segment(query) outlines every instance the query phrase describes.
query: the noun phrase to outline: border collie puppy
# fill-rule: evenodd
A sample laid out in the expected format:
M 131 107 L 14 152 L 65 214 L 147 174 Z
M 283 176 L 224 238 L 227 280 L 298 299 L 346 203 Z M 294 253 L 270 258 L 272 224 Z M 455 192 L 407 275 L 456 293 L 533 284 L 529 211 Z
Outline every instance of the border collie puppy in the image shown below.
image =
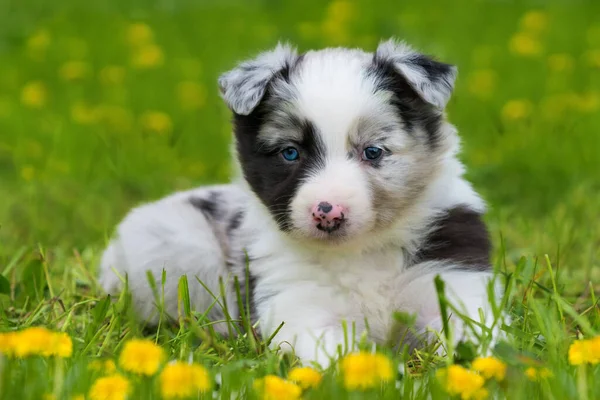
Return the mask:
M 167 271 L 164 299 L 167 314 L 177 315 L 178 278 L 187 274 L 192 304 L 198 312 L 206 312 L 218 295 L 234 319 L 239 315 L 233 279 L 236 275 L 251 301 L 251 316 L 264 338 L 272 335 L 283 322 L 272 343 L 286 350 L 292 349 L 301 359 L 326 364 L 344 341 L 343 321 L 355 325 L 357 336 L 365 332 L 374 342 L 416 345 L 417 334 L 443 329 L 443 322 L 434 280 L 438 274 L 445 283 L 445 295 L 456 308 L 448 317 L 455 341 L 474 333 L 457 313 L 488 326 L 494 325 L 487 288 L 491 277 L 489 235 L 481 219 L 484 203 L 463 176 L 464 168 L 457 158 L 459 139 L 455 128 L 445 120 L 444 110 L 453 89 L 457 68 L 434 60 L 395 40 L 382 42 L 373 54 L 356 49 L 332 48 L 300 54 L 285 44 L 242 63 L 219 78 L 221 95 L 233 113 L 235 156 L 240 177 L 228 185 L 212 186 L 179 193 L 134 209 L 118 227 L 117 235 L 105 251 L 101 265 L 101 284 L 108 293 L 117 293 L 122 287 L 122 278 L 127 275 L 135 306 L 142 317 L 153 323 L 159 318 L 146 272 L 150 270 L 160 288 L 162 269 Z M 416 332 L 411 335 L 399 334 L 393 314 L 396 310 L 416 315 Z M 214 320 L 224 320 L 223 308 L 215 305 L 208 314 Z M 500 296 L 500 285 L 492 282 L 494 297 Z M 220 297 L 219 279 L 225 282 L 224 298 Z M 249 260 L 249 280 L 246 273 L 246 253 Z M 217 328 L 225 333 L 224 323 Z

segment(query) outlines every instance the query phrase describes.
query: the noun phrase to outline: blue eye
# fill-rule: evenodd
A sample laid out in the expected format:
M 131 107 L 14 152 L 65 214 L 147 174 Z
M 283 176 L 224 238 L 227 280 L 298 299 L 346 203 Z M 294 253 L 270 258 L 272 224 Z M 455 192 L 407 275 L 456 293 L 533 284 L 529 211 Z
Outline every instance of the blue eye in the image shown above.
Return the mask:
M 363 154 L 362 156 L 363 160 L 369 160 L 371 161 L 379 159 L 382 155 L 384 151 L 380 148 L 376 147 L 368 147 L 364 149 Z
M 298 159 L 299 157 L 299 153 L 297 149 L 293 147 L 288 147 L 282 151 L 282 155 L 286 161 L 294 161 Z

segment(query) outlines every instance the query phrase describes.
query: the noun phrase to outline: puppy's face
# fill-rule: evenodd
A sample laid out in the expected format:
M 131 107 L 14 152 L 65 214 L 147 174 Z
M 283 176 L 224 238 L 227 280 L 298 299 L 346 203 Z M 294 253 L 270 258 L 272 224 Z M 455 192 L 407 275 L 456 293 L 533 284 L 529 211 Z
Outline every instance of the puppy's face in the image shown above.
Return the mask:
M 436 172 L 446 148 L 442 111 L 450 95 L 456 73 L 454 67 L 434 61 L 413 51 L 405 45 L 390 41 L 381 44 L 375 54 L 345 49 L 328 49 L 299 56 L 289 47 L 281 46 L 254 59 L 223 75 L 219 81 L 223 97 L 233 111 L 238 158 L 246 180 L 256 195 L 267 208 L 281 230 L 299 239 L 331 244 L 358 239 L 362 236 L 383 232 L 393 224 L 410 205 L 416 201 Z

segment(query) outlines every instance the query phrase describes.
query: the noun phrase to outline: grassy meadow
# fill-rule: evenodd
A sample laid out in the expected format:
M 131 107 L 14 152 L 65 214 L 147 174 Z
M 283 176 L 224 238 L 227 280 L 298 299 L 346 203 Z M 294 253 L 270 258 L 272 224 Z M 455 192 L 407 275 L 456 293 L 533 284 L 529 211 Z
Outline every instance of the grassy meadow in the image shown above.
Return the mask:
M 103 2 L 0 0 L 0 354 L 0 399 L 132 399 L 186 397 L 220 398 L 313 399 L 405 398 L 409 399 L 484 398 L 600 399 L 600 342 L 572 342 L 600 335 L 600 87 L 600 2 L 591 0 L 557 1 L 434 0 L 426 1 L 316 1 L 107 0 Z M 136 319 L 127 294 L 111 304 L 96 282 L 96 270 L 101 252 L 117 223 L 133 205 L 200 184 L 228 181 L 229 173 L 230 113 L 217 95 L 217 74 L 283 39 L 297 44 L 300 51 L 327 46 L 351 46 L 374 49 L 380 38 L 400 37 L 425 52 L 459 66 L 459 79 L 447 113 L 463 137 L 463 157 L 470 179 L 489 203 L 488 223 L 494 239 L 494 261 L 499 275 L 506 279 L 507 293 L 502 305 L 513 319 L 502 327 L 508 337 L 493 350 L 506 374 L 488 379 L 474 372 L 472 345 L 463 345 L 455 358 L 440 358 L 427 348 L 410 355 L 379 347 L 376 360 L 363 353 L 313 377 L 314 386 L 301 392 L 288 375 L 298 362 L 265 349 L 265 341 L 249 333 L 227 340 L 216 336 L 201 312 L 187 308 L 185 282 L 179 287 L 182 303 L 177 325 L 165 320 L 157 330 L 145 329 Z M 300 383 L 313 372 L 295 370 Z M 233 320 L 231 329 L 243 332 L 246 325 Z M 351 383 L 353 371 L 364 387 L 358 389 Z M 56 333 L 24 328 L 41 325 Z M 144 337 L 161 347 L 131 340 Z M 365 352 L 373 349 L 367 342 L 359 344 Z

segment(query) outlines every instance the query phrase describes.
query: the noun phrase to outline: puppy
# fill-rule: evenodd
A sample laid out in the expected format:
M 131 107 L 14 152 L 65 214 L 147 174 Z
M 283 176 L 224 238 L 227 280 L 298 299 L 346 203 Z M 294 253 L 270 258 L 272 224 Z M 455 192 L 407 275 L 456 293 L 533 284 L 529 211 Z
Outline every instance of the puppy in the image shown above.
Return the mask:
M 167 314 L 177 315 L 177 286 L 180 275 L 188 275 L 190 297 L 197 312 L 205 312 L 219 295 L 219 304 L 226 303 L 231 317 L 239 316 L 233 278 L 237 275 L 244 295 L 250 298 L 250 314 L 264 338 L 276 333 L 272 344 L 293 352 L 303 360 L 326 364 L 345 340 L 343 322 L 355 325 L 357 336 L 365 332 L 374 342 L 417 345 L 416 335 L 398 335 L 393 315 L 396 310 L 416 315 L 416 333 L 442 329 L 444 323 L 433 279 L 439 275 L 445 283 L 445 295 L 461 314 L 489 327 L 494 320 L 488 298 L 488 282 L 492 279 L 488 233 L 481 219 L 485 204 L 463 177 L 464 169 L 457 157 L 459 139 L 455 128 L 445 120 L 444 109 L 452 92 L 457 72 L 455 67 L 434 60 L 394 40 L 382 42 L 373 54 L 356 49 L 332 48 L 300 54 L 285 44 L 242 63 L 219 78 L 221 95 L 233 113 L 235 159 L 239 174 L 232 184 L 207 187 L 179 193 L 135 209 L 122 222 L 102 258 L 100 282 L 107 292 L 116 293 L 123 287 L 121 278 L 126 274 L 138 313 L 152 323 L 159 318 L 145 273 L 149 270 L 160 288 L 162 269 L 167 271 L 164 299 Z M 467 337 L 471 331 L 456 313 L 449 313 L 455 341 Z M 212 307 L 208 315 L 214 321 L 225 319 L 223 307 Z M 500 296 L 499 284 L 493 283 L 494 298 Z M 226 285 L 222 298 L 219 286 L 220 278 Z M 226 332 L 225 324 L 216 325 L 218 330 Z M 246 272 L 246 254 L 250 263 Z

